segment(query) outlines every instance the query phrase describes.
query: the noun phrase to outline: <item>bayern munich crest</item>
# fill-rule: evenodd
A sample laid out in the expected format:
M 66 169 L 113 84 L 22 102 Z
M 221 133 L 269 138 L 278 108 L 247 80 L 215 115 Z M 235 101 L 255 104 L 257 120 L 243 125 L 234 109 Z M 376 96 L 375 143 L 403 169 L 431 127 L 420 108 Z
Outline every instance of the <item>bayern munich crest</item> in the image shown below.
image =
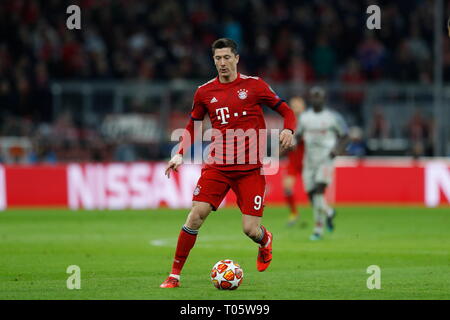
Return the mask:
M 197 195 L 200 193 L 200 188 L 202 187 L 198 186 L 195 188 L 193 195 L 194 193 L 195 197 Z
M 236 92 L 238 93 L 238 97 L 243 100 L 244 99 L 246 99 L 248 95 L 248 90 L 244 89 L 240 89 Z

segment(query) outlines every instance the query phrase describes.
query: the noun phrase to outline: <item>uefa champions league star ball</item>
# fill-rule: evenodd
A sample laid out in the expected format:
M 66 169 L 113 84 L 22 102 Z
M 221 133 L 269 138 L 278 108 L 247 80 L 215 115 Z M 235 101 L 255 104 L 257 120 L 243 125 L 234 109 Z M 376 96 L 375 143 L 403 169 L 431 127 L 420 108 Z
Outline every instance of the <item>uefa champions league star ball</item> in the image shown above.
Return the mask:
M 213 266 L 211 273 L 211 279 L 214 285 L 217 289 L 224 290 L 234 290 L 238 288 L 242 282 L 243 278 L 243 271 L 239 264 L 229 259 L 225 259 L 218 262 Z

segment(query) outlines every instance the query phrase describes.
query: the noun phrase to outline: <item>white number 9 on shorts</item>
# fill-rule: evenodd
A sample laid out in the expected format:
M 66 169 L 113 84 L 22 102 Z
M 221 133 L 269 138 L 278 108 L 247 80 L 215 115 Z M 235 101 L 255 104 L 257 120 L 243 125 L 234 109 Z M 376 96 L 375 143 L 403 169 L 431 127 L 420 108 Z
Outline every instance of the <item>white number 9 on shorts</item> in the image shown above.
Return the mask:
M 262 197 L 260 196 L 255 196 L 254 201 L 255 205 L 254 208 L 255 210 L 259 210 L 261 208 L 262 202 Z

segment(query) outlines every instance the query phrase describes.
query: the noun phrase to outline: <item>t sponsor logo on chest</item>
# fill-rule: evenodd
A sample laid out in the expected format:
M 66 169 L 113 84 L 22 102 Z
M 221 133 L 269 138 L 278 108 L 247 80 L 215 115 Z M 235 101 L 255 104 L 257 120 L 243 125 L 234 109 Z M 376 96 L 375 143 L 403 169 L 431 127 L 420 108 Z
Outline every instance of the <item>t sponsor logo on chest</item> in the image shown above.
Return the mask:
M 228 124 L 227 118 L 228 120 L 230 117 L 230 112 L 228 107 L 221 107 L 223 108 L 218 108 L 214 111 L 216 111 L 217 119 L 221 121 L 221 124 Z M 233 113 L 234 117 L 239 117 L 239 113 L 237 112 L 235 112 Z M 248 112 L 244 111 L 242 113 L 243 116 L 247 115 L 247 113 Z

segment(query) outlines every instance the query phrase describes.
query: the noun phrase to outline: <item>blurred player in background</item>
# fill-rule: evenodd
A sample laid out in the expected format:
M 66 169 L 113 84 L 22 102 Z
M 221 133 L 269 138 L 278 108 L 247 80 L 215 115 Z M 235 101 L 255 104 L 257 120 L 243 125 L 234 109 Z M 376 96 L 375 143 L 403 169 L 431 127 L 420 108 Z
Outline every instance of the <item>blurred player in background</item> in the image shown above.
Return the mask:
M 337 113 L 325 107 L 325 100 L 326 94 L 324 89 L 320 87 L 313 87 L 310 91 L 310 99 L 312 107 L 301 114 L 298 124 L 298 140 L 303 138 L 305 145 L 305 151 L 302 176 L 305 190 L 308 194 L 311 205 L 312 203 L 315 224 L 313 233 L 310 238 L 312 240 L 318 240 L 322 238 L 325 223 L 329 232 L 334 231 L 334 219 L 336 212 L 333 208 L 328 205 L 325 199 L 325 193 L 327 186 L 331 183 L 334 169 L 334 158 L 338 155 L 343 153 L 348 140 L 347 127 L 342 117 Z
M 300 215 L 297 209 L 296 205 L 294 189 L 297 178 L 302 172 L 303 167 L 302 165 L 304 153 L 304 144 L 302 140 L 296 142 L 295 147 L 287 153 L 288 162 L 283 176 L 283 186 L 285 197 L 290 213 L 288 220 L 288 226 L 293 226 L 299 219 Z M 299 118 L 301 114 L 306 108 L 304 99 L 298 96 L 294 96 L 289 101 L 289 105 L 292 109 L 297 119 Z
M 263 214 L 266 180 L 261 171 L 262 164 L 258 156 L 255 162 L 250 161 L 250 152 L 259 154 L 259 149 L 266 144 L 260 146 L 259 131 L 266 128 L 261 104 L 267 105 L 284 117 L 284 127 L 280 134 L 280 143 L 282 151 L 292 146 L 296 120 L 294 113 L 284 101 L 260 78 L 242 75 L 236 71 L 239 58 L 236 44 L 232 39 L 223 38 L 215 41 L 212 46 L 213 59 L 218 73 L 217 77 L 198 87 L 195 93 L 190 119 L 184 133 L 178 153 L 169 161 L 166 174 L 169 178 L 171 170 L 176 171 L 183 161 L 182 155 L 191 145 L 194 138 L 194 121 L 202 121 L 207 113 L 211 121 L 212 128 L 220 132 L 220 136 L 213 141 L 207 164 L 203 168 L 194 192 L 192 208 L 180 232 L 170 275 L 161 285 L 162 289 L 179 287 L 181 271 L 188 256 L 195 243 L 199 229 L 211 211 L 216 211 L 230 189 L 235 192 L 238 205 L 242 213 L 242 225 L 244 233 L 259 245 L 256 265 L 258 271 L 266 270 L 272 259 L 272 234 L 260 223 Z M 229 139 L 227 130 L 255 131 L 256 136 L 247 140 L 245 135 L 238 138 L 236 148 L 234 135 Z M 243 163 L 236 161 L 244 150 L 245 159 Z M 226 147 L 231 145 L 234 152 L 230 155 Z

